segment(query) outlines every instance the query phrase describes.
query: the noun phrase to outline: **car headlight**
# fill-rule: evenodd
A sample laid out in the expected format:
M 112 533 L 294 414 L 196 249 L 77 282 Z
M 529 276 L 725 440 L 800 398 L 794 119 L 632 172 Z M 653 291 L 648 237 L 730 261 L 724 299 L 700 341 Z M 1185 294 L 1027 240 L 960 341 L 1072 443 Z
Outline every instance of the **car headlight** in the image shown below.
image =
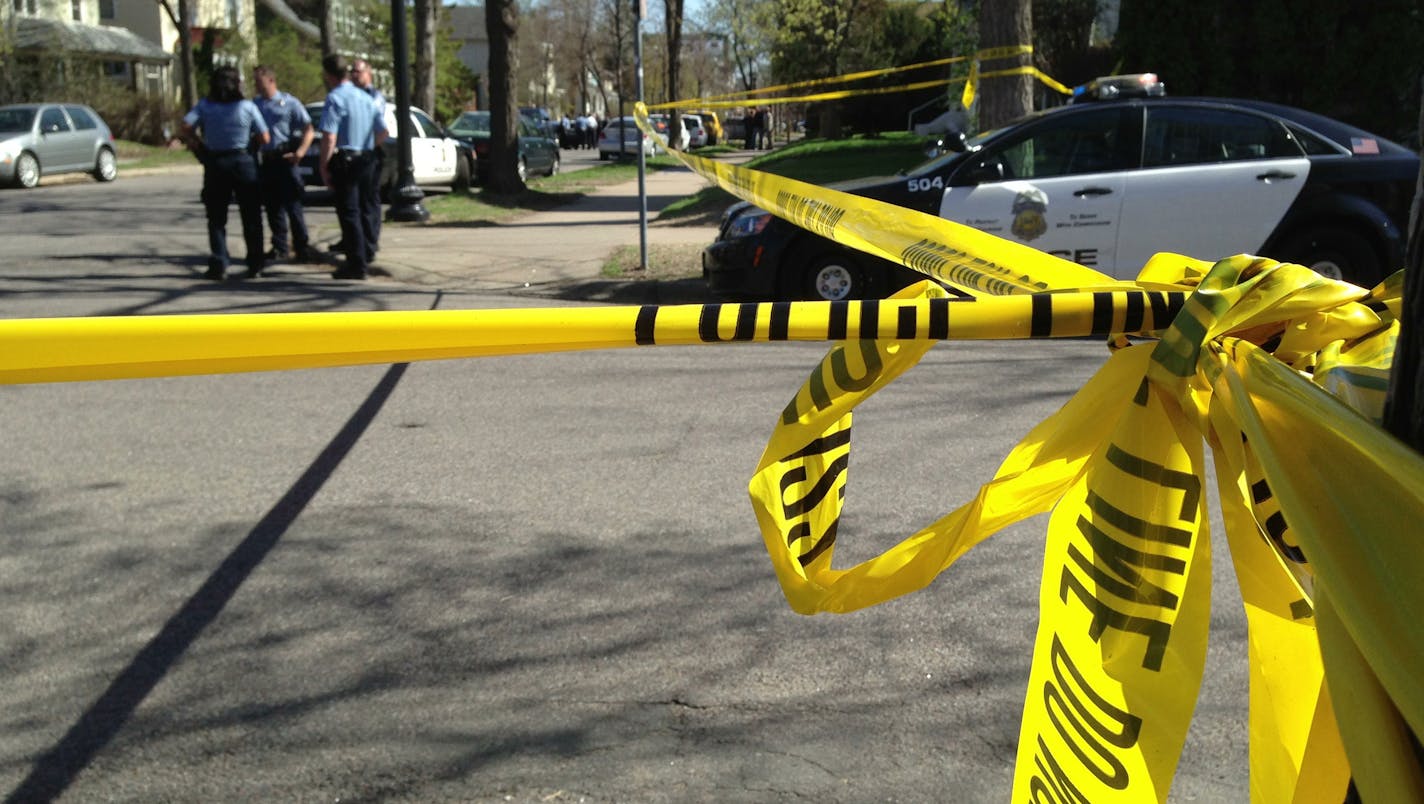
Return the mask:
M 748 211 L 734 219 L 727 228 L 727 238 L 738 238 L 751 236 L 761 233 L 766 227 L 772 217 L 771 213 L 761 210 Z

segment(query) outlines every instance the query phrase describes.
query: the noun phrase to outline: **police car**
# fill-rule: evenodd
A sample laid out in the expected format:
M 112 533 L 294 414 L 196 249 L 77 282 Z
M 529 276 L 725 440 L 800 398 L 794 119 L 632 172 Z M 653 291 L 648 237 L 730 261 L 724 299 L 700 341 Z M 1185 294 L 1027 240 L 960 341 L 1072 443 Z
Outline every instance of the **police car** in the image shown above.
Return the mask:
M 475 156 L 469 145 L 452 137 L 419 108 L 410 107 L 412 171 L 415 184 L 422 186 L 451 186 L 458 190 L 469 189 L 474 172 Z M 385 156 L 382 166 L 381 188 L 383 196 L 388 196 L 399 180 L 398 141 L 394 103 L 388 103 L 384 114 L 389 137 L 383 146 Z M 305 186 L 321 186 L 319 160 L 321 135 L 318 128 L 315 140 L 297 168 Z M 305 105 L 315 127 L 319 126 L 324 103 L 314 102 Z
M 957 148 L 898 176 L 831 186 L 844 191 L 934 214 L 1087 265 L 1116 278 L 1133 279 L 1151 255 L 1166 250 L 1210 260 L 1246 252 L 1304 264 L 1323 274 L 1369 287 L 1403 264 L 1404 228 L 1420 165 L 1417 154 L 1371 133 L 1317 114 L 1266 102 L 1209 98 L 1167 98 L 1153 74 L 1104 78 L 1085 86 L 1072 104 L 1038 113 L 969 141 L 949 142 Z M 703 272 L 713 293 L 724 297 L 839 299 L 883 296 L 919 276 L 899 266 L 835 244 L 746 204 L 737 204 L 725 213 L 717 240 L 703 252 Z

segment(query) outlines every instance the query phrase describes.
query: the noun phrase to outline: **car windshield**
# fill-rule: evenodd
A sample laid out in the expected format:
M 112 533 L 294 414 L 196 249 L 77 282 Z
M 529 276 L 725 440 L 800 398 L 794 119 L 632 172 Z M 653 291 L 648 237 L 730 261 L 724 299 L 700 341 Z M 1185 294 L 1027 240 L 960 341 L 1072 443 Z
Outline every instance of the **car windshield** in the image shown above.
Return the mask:
M 32 126 L 36 112 L 32 109 L 0 109 L 0 131 L 10 132 L 29 131 Z
M 489 136 L 491 129 L 491 116 L 489 112 L 467 112 L 460 115 L 450 126 L 451 133 L 462 135 L 476 135 Z

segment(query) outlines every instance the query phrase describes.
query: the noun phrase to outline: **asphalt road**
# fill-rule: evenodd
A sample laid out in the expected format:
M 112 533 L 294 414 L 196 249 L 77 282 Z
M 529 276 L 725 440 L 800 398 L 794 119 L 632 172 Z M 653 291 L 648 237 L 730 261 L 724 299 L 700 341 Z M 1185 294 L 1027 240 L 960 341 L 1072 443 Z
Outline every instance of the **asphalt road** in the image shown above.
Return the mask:
M 0 597 L 0 787 L 11 800 L 768 801 L 1001 801 L 1007 798 L 1033 638 L 1045 518 L 994 535 L 924 591 L 850 616 L 799 617 L 781 599 L 747 499 L 746 484 L 778 413 L 826 349 L 817 343 L 674 347 L 226 376 L 0 387 Z M 204 241 L 196 181 L 133 180 L 0 192 L 0 214 L 13 223 L 0 249 L 0 317 L 543 306 L 550 300 L 302 279 L 216 286 L 201 281 Z M 836 564 L 866 559 L 970 498 L 1018 438 L 1055 409 L 1105 360 L 1101 343 L 943 343 L 906 376 L 857 411 L 855 460 Z M 1172 799 L 1246 801 L 1245 622 L 1223 542 L 1214 561 L 1213 638 L 1206 681 Z

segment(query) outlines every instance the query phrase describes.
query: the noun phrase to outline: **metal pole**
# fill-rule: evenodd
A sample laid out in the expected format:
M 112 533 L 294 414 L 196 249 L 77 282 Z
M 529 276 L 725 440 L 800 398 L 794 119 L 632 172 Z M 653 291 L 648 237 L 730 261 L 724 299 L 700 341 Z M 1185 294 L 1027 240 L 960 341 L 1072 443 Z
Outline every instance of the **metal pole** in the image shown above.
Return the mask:
M 389 213 L 390 220 L 402 222 L 423 222 L 429 218 L 429 213 L 420 202 L 425 197 L 414 180 L 411 144 L 411 127 L 408 53 L 406 29 L 405 0 L 391 0 L 392 34 L 396 99 L 396 116 L 398 135 L 398 174 L 397 185 L 392 194 L 392 204 Z
M 647 218 L 646 160 L 640 137 L 637 149 L 638 160 L 639 212 L 640 238 L 640 269 L 646 271 L 648 266 Z M 644 79 L 641 26 L 644 15 L 644 0 L 633 0 L 635 9 L 636 29 L 635 43 L 636 87 L 636 97 L 639 102 L 644 102 Z

